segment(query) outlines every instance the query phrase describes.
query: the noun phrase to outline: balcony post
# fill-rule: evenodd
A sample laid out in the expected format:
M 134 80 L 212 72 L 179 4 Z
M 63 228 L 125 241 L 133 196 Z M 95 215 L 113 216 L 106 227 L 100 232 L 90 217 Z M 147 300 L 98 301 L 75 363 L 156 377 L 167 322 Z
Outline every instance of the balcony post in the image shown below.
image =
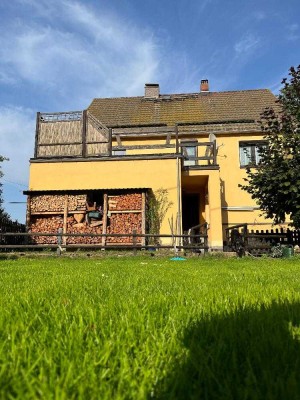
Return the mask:
M 82 157 L 85 158 L 86 156 L 86 144 L 87 126 L 87 111 L 85 110 L 83 110 L 82 117 Z
M 176 148 L 176 154 L 179 154 L 179 146 L 178 131 L 178 126 L 176 123 L 175 128 L 175 132 Z
M 110 158 L 112 155 L 112 128 L 109 128 L 109 135 L 108 150 L 108 154 Z
M 40 122 L 40 112 L 37 112 L 36 120 L 36 124 L 35 139 L 34 157 L 35 158 L 37 158 L 38 154 L 38 144 L 39 138 Z
M 215 140 L 211 143 L 213 143 L 213 165 L 217 165 L 217 151 L 216 144 L 216 140 Z

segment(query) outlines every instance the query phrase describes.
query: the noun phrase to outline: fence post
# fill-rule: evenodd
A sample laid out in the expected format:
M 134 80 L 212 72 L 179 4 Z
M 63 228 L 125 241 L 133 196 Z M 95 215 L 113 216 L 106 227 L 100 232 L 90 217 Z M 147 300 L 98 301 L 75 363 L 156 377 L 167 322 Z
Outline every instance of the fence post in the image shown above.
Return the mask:
M 226 251 L 230 251 L 230 230 L 231 229 L 227 228 L 225 230 L 225 235 L 226 247 Z
M 134 228 L 132 236 L 133 249 L 133 253 L 136 257 L 137 253 L 137 246 L 136 248 L 137 242 L 137 232 Z
M 244 251 L 247 252 L 249 251 L 248 240 L 248 225 L 246 224 L 245 223 L 243 227 L 244 241 Z
M 208 252 L 208 225 L 206 222 L 204 225 L 204 232 L 205 236 L 204 241 L 204 245 L 205 249 L 204 250 L 204 254 Z
M 57 250 L 57 255 L 61 256 L 62 246 L 61 248 L 62 243 L 62 239 L 63 229 L 61 228 L 58 229 L 57 242 L 58 247 Z

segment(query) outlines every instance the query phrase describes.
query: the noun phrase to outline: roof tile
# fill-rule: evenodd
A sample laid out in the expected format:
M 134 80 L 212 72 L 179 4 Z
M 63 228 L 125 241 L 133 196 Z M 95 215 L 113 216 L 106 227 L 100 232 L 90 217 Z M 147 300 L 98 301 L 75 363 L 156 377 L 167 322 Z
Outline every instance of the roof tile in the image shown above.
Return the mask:
M 87 109 L 104 124 L 109 126 L 126 125 L 136 125 L 165 124 L 169 126 L 173 126 L 177 123 L 202 122 L 216 121 L 253 120 L 258 120 L 262 111 L 267 107 L 275 106 L 276 97 L 268 89 L 265 89 L 239 91 L 180 94 L 168 95 L 168 98 L 163 98 L 167 95 L 162 95 L 157 99 L 146 99 L 143 97 L 95 98 Z

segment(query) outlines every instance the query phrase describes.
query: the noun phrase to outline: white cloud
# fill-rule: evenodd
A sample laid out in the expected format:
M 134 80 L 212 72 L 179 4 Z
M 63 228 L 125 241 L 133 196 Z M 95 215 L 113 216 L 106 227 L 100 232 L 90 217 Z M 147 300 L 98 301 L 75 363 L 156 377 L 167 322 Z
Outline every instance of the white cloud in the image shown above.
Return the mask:
M 244 36 L 234 45 L 234 49 L 236 53 L 237 56 L 244 56 L 251 53 L 259 47 L 260 43 L 260 39 L 256 36 L 251 33 L 249 33 Z
M 286 36 L 288 41 L 295 41 L 299 39 L 300 39 L 299 25 L 296 23 L 292 24 L 287 27 L 287 36 Z
M 0 84 L 9 85 L 11 85 L 17 83 L 16 79 L 11 75 L 9 75 L 3 71 L 0 71 Z
M 213 0 L 200 0 L 199 4 L 198 5 L 199 9 L 201 13 L 205 10 L 205 8 L 213 2 Z
M 68 0 L 48 2 L 31 0 L 21 0 L 22 5 L 34 7 L 35 13 L 41 18 L 35 19 L 25 19 L 21 25 L 18 20 L 0 29 L 0 65 L 2 72 L 1 78 L 6 83 L 25 82 L 35 85 L 44 90 L 53 91 L 65 106 L 83 107 L 87 106 L 92 98 L 96 96 L 116 96 L 142 94 L 144 83 L 148 81 L 157 81 L 159 75 L 164 74 L 160 67 L 160 59 L 159 44 L 150 32 L 142 30 L 130 25 L 122 18 L 89 8 L 83 3 Z M 59 23 L 53 23 L 53 15 L 55 11 Z M 44 3 L 47 8 L 47 14 L 45 14 Z
M 261 21 L 265 19 L 266 17 L 266 15 L 264 11 L 260 10 L 256 11 L 253 14 L 254 18 L 258 21 Z
M 289 26 L 290 31 L 297 31 L 299 29 L 299 25 L 296 23 L 293 24 Z
M 8 90 L 10 85 L 16 93 L 20 93 L 20 100 L 16 94 L 14 105 L 3 104 L 0 108 L 0 154 L 10 158 L 8 162 L 3 163 L 5 207 L 10 211 L 9 201 L 19 199 L 20 190 L 27 188 L 15 184 L 28 185 L 29 159 L 34 155 L 35 111 L 25 106 L 23 91 L 27 88 L 28 104 L 36 104 L 40 111 L 60 111 L 86 108 L 93 97 L 142 95 L 145 82 L 157 81 L 164 72 L 160 66 L 161 58 L 161 49 L 157 40 L 151 32 L 130 25 L 118 15 L 110 15 L 99 9 L 95 11 L 82 2 L 67 0 L 54 0 L 50 2 L 45 0 L 15 0 L 22 9 L 23 17 L 7 19 L 0 27 L 0 86 Z M 12 215 L 17 215 L 16 211 L 12 209 Z
M 33 111 L 29 109 L 25 109 L 21 107 L 16 107 L 9 106 L 5 107 L 0 107 L 0 154 L 10 159 L 8 162 L 3 163 L 2 167 L 7 181 L 16 182 L 22 184 L 27 185 L 29 168 L 28 162 L 29 158 L 33 156 L 34 142 L 35 117 Z

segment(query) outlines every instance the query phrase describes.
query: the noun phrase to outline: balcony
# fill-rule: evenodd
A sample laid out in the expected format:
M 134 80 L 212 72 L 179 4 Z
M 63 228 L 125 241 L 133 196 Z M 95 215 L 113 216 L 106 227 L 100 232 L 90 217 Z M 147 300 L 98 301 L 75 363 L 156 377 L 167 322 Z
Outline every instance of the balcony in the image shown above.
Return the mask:
M 211 141 L 201 142 L 185 139 L 189 134 L 186 130 L 182 133 L 179 126 L 171 127 L 161 124 L 148 126 L 136 125 L 123 127 L 117 126 L 107 127 L 99 121 L 90 113 L 85 110 L 72 112 L 54 113 L 37 113 L 35 153 L 32 161 L 67 160 L 83 160 L 87 159 L 108 160 L 114 160 L 180 158 L 184 170 L 217 168 L 216 153 L 216 143 Z M 197 133 L 193 132 L 193 136 L 197 137 Z

